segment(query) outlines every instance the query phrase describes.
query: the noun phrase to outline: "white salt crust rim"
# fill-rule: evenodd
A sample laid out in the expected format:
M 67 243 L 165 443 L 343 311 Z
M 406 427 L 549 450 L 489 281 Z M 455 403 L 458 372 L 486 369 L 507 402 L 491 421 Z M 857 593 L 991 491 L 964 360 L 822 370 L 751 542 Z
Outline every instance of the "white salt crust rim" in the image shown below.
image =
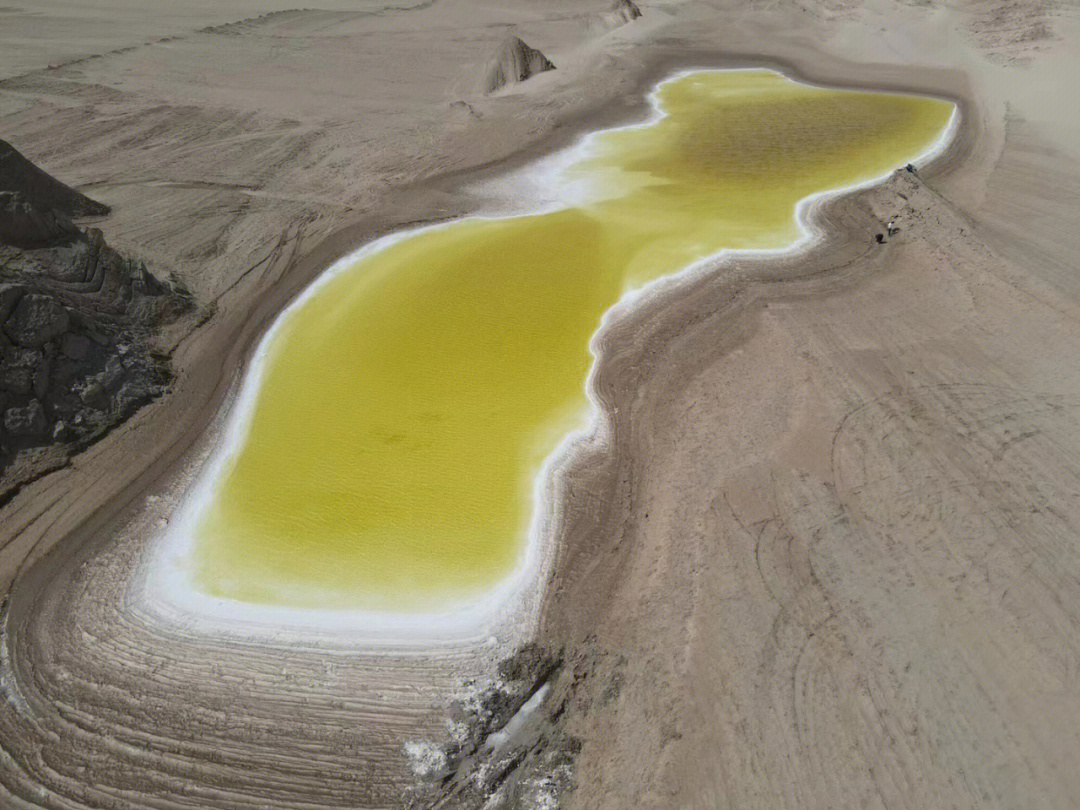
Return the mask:
M 204 594 L 195 588 L 183 564 L 194 546 L 192 526 L 230 459 L 240 449 L 247 434 L 269 347 L 280 326 L 326 283 L 365 258 L 407 237 L 472 220 L 494 220 L 534 216 L 608 197 L 584 181 L 566 182 L 566 169 L 592 156 L 595 139 L 608 133 L 652 126 L 667 115 L 658 106 L 661 87 L 695 74 L 766 70 L 801 85 L 834 87 L 796 80 L 772 68 L 684 69 L 658 82 L 647 98 L 653 111 L 645 121 L 584 134 L 575 144 L 501 178 L 474 186 L 501 210 L 401 231 L 377 239 L 337 260 L 280 313 L 260 341 L 234 401 L 223 408 L 218 436 L 192 473 L 194 479 L 179 496 L 168 525 L 152 538 L 129 592 L 129 605 L 142 613 L 193 632 L 287 644 L 298 643 L 421 650 L 442 645 L 504 644 L 533 635 L 543 590 L 554 561 L 562 515 L 563 473 L 580 452 L 610 446 L 610 425 L 594 393 L 598 340 L 609 324 L 660 295 L 714 270 L 730 257 L 790 257 L 806 251 L 824 234 L 813 232 L 806 217 L 811 207 L 831 198 L 875 185 L 887 179 L 893 170 L 851 185 L 813 193 L 797 202 L 794 213 L 800 236 L 786 247 L 763 249 L 724 249 L 678 271 L 628 291 L 604 315 L 588 346 L 593 359 L 584 385 L 590 413 L 584 426 L 567 434 L 540 467 L 533 481 L 533 509 L 521 561 L 501 583 L 478 598 L 438 612 L 413 613 L 297 608 L 249 603 Z M 960 110 L 956 105 L 938 140 L 910 162 L 927 162 L 946 150 L 959 128 Z M 524 209 L 512 202 L 527 196 L 532 207 Z

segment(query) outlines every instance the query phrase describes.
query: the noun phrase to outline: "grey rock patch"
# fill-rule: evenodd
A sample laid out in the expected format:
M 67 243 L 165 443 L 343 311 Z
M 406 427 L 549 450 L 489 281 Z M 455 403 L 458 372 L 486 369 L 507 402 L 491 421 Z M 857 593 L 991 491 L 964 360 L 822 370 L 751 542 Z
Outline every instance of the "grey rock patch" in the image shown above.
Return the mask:
M 40 350 L 9 346 L 2 353 L 0 357 L 0 389 L 19 395 L 28 395 L 31 389 L 32 383 L 36 369 L 42 361 L 44 356 Z
M 0 243 L 23 248 L 33 248 L 76 237 L 79 231 L 68 217 L 62 213 L 54 210 L 40 210 L 27 203 L 20 194 L 9 192 L 0 192 Z
M 410 741 L 404 748 L 417 781 L 406 797 L 406 807 L 446 810 L 453 808 L 504 810 L 556 810 L 574 787 L 574 761 L 580 749 L 580 742 L 565 731 L 561 719 L 565 718 L 569 695 L 581 678 L 574 667 L 566 665 L 561 656 L 535 644 L 528 644 L 500 664 L 497 677 L 492 683 L 465 682 L 460 696 L 450 707 L 447 724 L 449 740 L 441 745 L 433 741 Z
M 13 436 L 24 438 L 33 438 L 42 436 L 46 429 L 46 422 L 44 410 L 40 402 L 34 398 L 27 406 L 9 408 L 4 415 L 4 429 Z
M 13 342 L 20 346 L 31 348 L 38 348 L 67 331 L 71 318 L 65 308 L 52 298 L 36 293 L 30 293 L 21 297 L 4 325 L 4 331 Z
M 0 323 L 6 321 L 15 305 L 26 291 L 25 287 L 21 285 L 8 283 L 0 283 Z
M 72 333 L 69 333 L 64 335 L 61 341 L 61 351 L 65 357 L 74 360 L 81 360 L 85 358 L 90 348 L 90 339 L 84 335 Z

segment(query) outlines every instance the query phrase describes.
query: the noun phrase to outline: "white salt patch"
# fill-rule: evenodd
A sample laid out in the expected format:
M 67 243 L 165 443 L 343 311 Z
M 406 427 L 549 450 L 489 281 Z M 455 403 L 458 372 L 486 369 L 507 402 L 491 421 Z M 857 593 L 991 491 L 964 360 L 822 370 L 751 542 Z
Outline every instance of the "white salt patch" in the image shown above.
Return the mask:
M 447 756 L 442 748 L 434 743 L 426 741 L 409 741 L 404 744 L 404 750 L 409 762 L 410 769 L 415 776 L 422 779 L 436 778 L 444 774 L 448 766 Z

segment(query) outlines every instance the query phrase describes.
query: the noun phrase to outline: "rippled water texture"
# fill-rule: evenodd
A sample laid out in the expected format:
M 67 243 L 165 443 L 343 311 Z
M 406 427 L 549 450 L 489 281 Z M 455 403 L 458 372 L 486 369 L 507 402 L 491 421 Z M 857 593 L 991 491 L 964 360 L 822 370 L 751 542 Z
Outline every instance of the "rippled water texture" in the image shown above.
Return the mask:
M 270 340 L 248 431 L 193 525 L 196 536 L 187 563 L 194 586 L 205 593 L 250 602 L 309 608 L 428 611 L 474 596 L 509 575 L 524 553 L 537 471 L 565 433 L 584 422 L 590 338 L 604 313 L 627 291 L 725 248 L 783 247 L 800 237 L 793 210 L 799 198 L 880 175 L 927 150 L 946 126 L 953 105 L 922 97 L 813 88 L 766 71 L 694 73 L 662 85 L 657 98 L 666 117 L 651 126 L 615 130 L 598 136 L 568 173 L 603 190 L 578 208 L 500 220 L 467 219 L 447 227 L 419 232 L 357 261 L 290 310 Z

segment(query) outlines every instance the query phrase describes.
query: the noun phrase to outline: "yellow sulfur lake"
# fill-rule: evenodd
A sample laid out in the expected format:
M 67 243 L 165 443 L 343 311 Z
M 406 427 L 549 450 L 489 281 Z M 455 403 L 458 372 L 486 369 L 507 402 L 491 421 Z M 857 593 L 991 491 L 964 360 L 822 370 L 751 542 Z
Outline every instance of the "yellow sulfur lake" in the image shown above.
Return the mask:
M 587 200 L 558 211 L 501 219 L 472 218 L 405 236 L 326 279 L 284 315 L 267 342 L 245 429 L 195 516 L 186 567 L 196 590 L 212 596 L 277 606 L 411 612 L 437 611 L 474 599 L 506 579 L 523 559 L 532 515 L 534 482 L 544 459 L 589 413 L 584 384 L 592 361 L 588 345 L 604 313 L 627 292 L 726 248 L 783 248 L 801 237 L 794 206 L 807 195 L 877 177 L 926 152 L 943 133 L 954 105 L 919 96 L 826 89 L 800 84 L 768 70 L 691 72 L 659 86 L 654 100 L 665 116 L 648 125 L 598 133 L 566 172 L 567 181 L 592 183 Z

